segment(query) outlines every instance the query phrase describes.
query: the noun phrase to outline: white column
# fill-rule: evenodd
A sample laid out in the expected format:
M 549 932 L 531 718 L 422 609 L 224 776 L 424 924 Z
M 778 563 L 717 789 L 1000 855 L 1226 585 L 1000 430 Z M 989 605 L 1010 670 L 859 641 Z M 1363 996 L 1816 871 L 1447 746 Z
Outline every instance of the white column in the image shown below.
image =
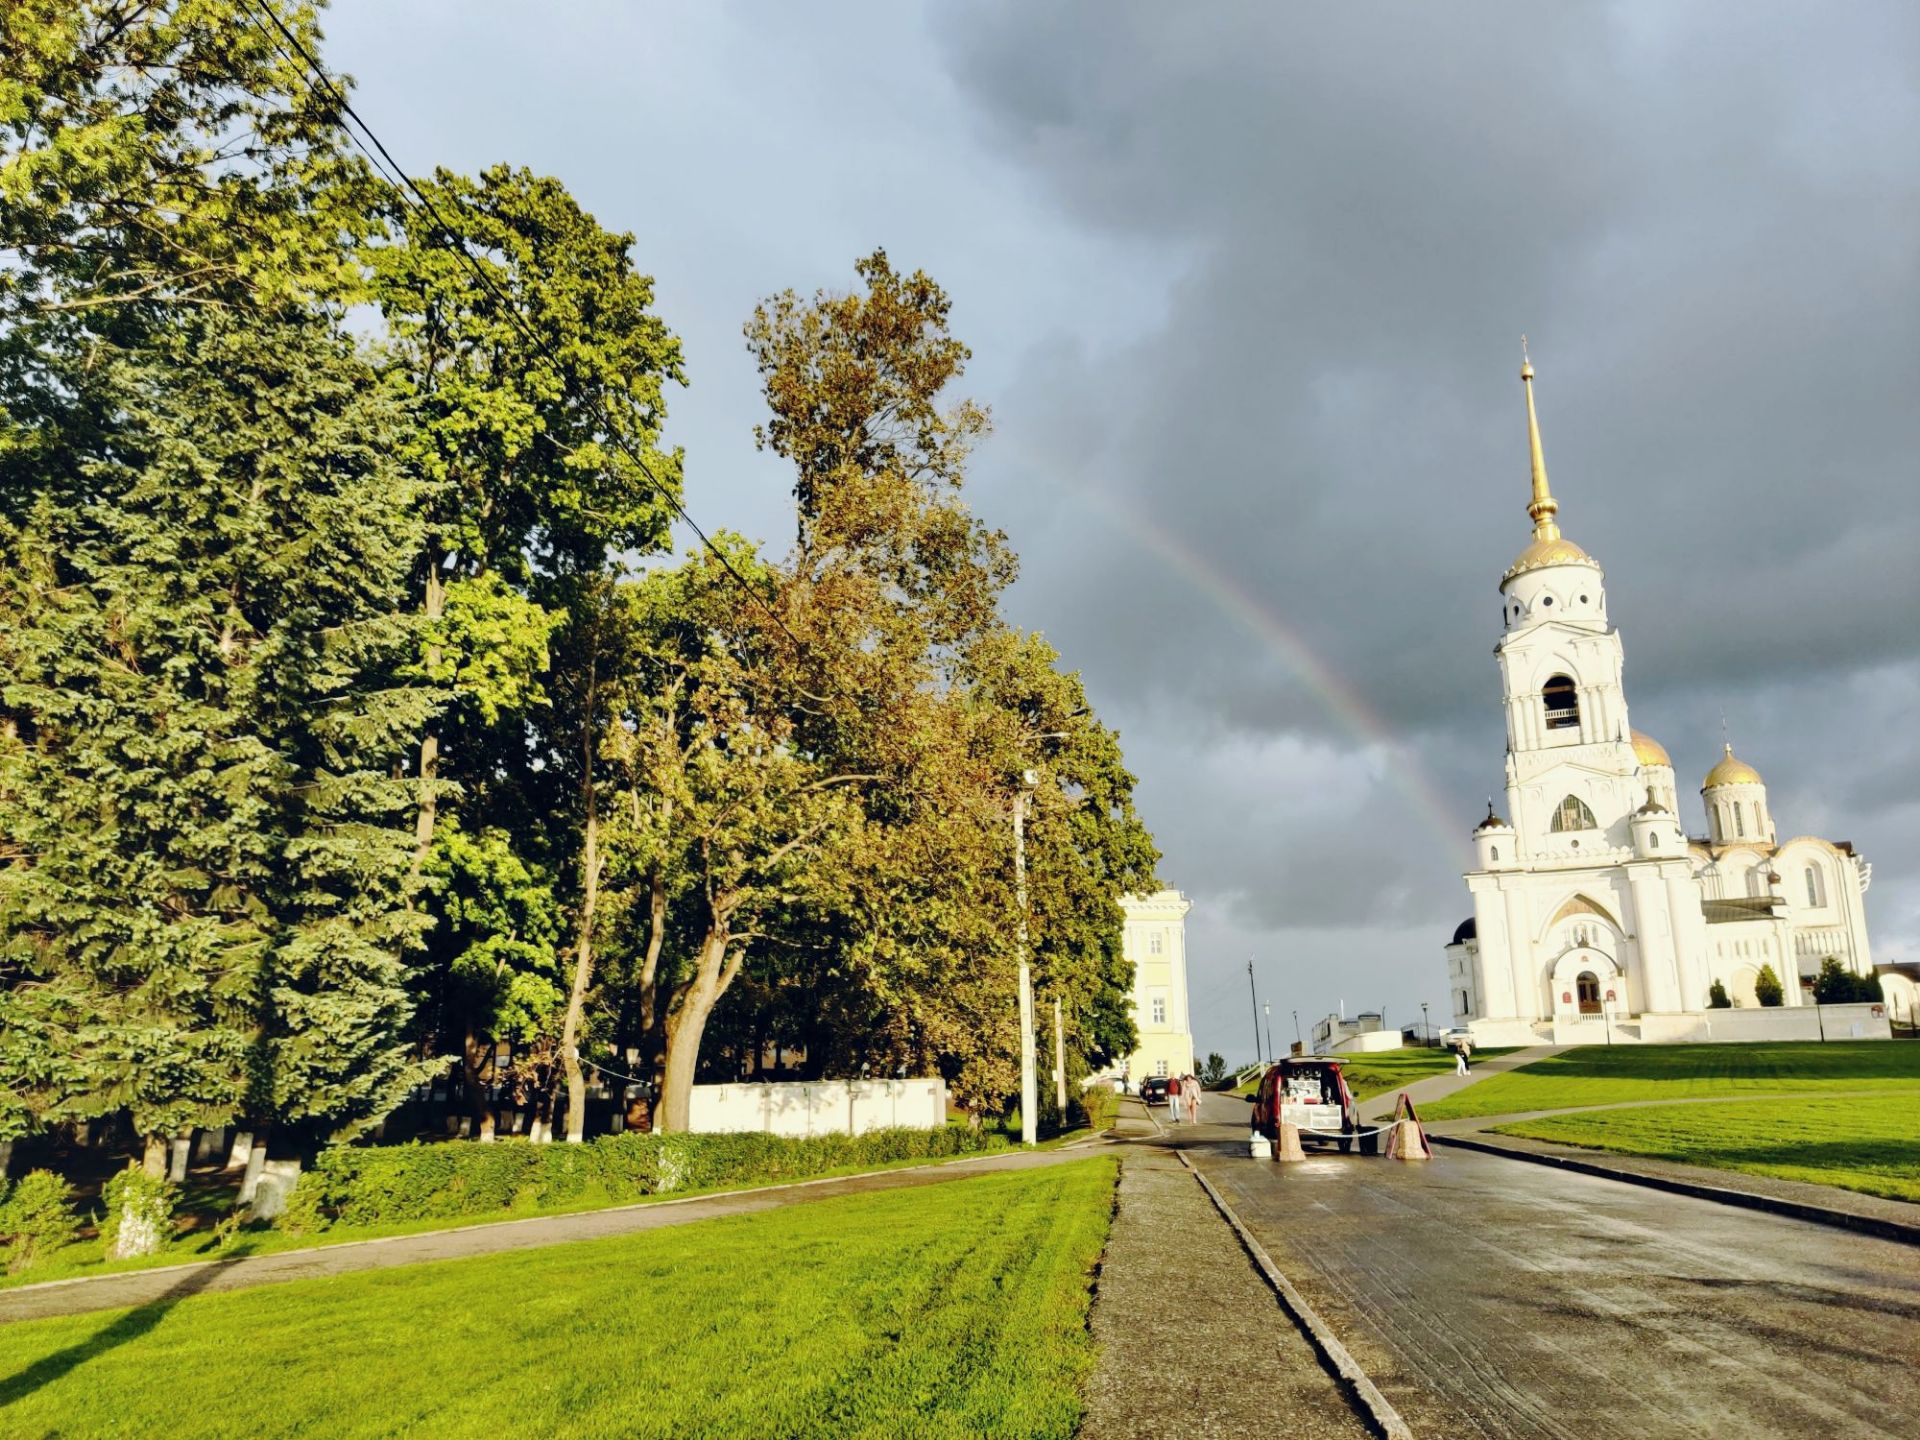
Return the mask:
M 1538 1019 L 1538 989 L 1535 963 L 1525 894 L 1516 886 L 1504 890 L 1506 926 L 1508 935 L 1511 979 L 1513 989 L 1512 1014 L 1523 1019 Z

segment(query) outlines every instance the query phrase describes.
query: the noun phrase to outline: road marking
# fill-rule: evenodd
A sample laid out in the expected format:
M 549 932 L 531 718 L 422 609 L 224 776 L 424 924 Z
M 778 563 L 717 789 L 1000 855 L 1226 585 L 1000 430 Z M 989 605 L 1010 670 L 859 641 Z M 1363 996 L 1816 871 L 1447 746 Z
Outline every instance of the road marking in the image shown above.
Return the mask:
M 1193 1173 L 1277 1293 L 1284 1306 L 1325 1361 L 1348 1388 L 1372 1428 L 1388 1440 L 1414 1440 L 1412 1430 L 1330 1328 L 1280 1270 L 1223 1196 L 1183 1151 L 1175 1151 L 1182 1163 Z

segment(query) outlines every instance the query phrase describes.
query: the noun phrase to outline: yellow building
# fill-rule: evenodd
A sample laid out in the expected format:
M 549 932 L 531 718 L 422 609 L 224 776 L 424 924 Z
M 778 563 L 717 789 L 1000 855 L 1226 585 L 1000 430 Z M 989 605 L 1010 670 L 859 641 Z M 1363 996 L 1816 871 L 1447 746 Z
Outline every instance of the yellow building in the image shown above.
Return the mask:
M 1196 1073 L 1190 1022 L 1184 920 L 1192 904 L 1178 890 L 1164 890 L 1148 896 L 1124 896 L 1120 902 L 1126 915 L 1122 953 L 1134 966 L 1132 1006 L 1139 1039 L 1135 1051 L 1108 1072 L 1136 1088 L 1145 1077 Z

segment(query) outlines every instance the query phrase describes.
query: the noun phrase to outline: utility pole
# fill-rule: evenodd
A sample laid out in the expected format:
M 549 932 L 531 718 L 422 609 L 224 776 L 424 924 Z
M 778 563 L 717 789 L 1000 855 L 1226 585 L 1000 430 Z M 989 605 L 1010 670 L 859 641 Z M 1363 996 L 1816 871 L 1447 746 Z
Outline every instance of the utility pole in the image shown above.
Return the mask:
M 1271 1060 L 1275 1054 L 1271 1036 L 1271 1020 L 1270 1003 L 1265 1003 L 1262 1008 L 1266 1024 L 1266 1038 L 1268 1055 Z
M 1304 1048 L 1300 1027 L 1297 1008 L 1292 1013 L 1296 1034 L 1296 1045 Z
M 1251 956 L 1248 962 L 1250 993 L 1253 1003 L 1253 1022 L 1255 1027 L 1256 1059 L 1265 1064 L 1267 1057 L 1261 1051 L 1260 1013 L 1254 976 L 1254 962 Z
M 1024 837 L 1024 829 L 1028 791 L 1036 782 L 1035 772 L 1029 770 L 1022 773 L 1022 782 L 1014 797 L 1013 808 L 1017 910 L 1017 928 L 1020 1037 L 1022 1144 L 1031 1146 L 1037 1143 L 1037 1092 L 1034 1000 L 1029 952 L 1028 897 Z

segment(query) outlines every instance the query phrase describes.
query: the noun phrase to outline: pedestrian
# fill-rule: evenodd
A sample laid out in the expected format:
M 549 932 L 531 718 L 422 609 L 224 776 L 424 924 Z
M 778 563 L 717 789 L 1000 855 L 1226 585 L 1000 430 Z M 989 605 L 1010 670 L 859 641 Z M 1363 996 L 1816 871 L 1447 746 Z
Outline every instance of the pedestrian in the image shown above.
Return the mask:
M 1178 1075 L 1169 1079 L 1167 1090 L 1168 1103 L 1170 1108 L 1170 1117 L 1173 1123 L 1177 1124 L 1182 1120 L 1181 1098 L 1181 1084 Z
M 1470 1042 L 1463 1038 L 1456 1043 L 1456 1076 L 1465 1076 L 1469 1075 L 1468 1059 L 1470 1048 Z
M 1189 1119 L 1191 1123 L 1201 1123 L 1201 1103 L 1203 1088 L 1197 1077 L 1189 1073 L 1184 1078 L 1184 1089 L 1189 1098 Z

